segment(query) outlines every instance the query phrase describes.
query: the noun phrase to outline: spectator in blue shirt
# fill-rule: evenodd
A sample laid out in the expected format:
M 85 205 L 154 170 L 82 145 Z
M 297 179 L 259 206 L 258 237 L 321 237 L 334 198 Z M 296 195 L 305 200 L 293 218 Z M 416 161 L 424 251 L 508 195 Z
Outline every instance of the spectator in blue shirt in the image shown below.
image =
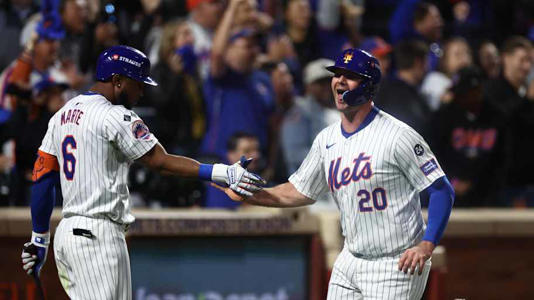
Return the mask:
M 398 6 L 391 19 L 390 26 L 391 40 L 394 45 L 401 41 L 410 40 L 420 40 L 426 43 L 429 48 L 429 63 L 430 70 L 436 70 L 439 60 L 443 52 L 440 43 L 442 36 L 444 23 L 440 11 L 436 5 L 418 0 L 404 0 Z
M 268 75 L 256 69 L 255 62 L 259 49 L 256 32 L 250 29 L 242 29 L 231 34 L 233 24 L 239 1 L 231 1 L 215 34 L 211 55 L 209 76 L 204 83 L 204 97 L 206 105 L 207 121 L 207 132 L 202 143 L 201 149 L 204 154 L 216 155 L 220 159 L 224 159 L 226 152 L 226 143 L 232 134 L 241 131 L 249 133 L 258 137 L 262 150 L 267 148 L 268 119 L 273 105 L 273 92 Z
M 259 150 L 259 143 L 257 138 L 253 135 L 243 132 L 237 132 L 228 139 L 226 147 L 227 151 L 225 162 L 231 162 L 233 163 L 239 160 L 241 156 L 245 156 L 247 158 L 253 158 L 253 161 L 249 165 L 247 169 L 250 171 L 257 172 L 259 171 L 259 162 L 261 158 L 261 153 Z M 209 185 L 206 190 L 204 206 L 210 208 L 219 208 L 236 209 L 242 204 L 232 200 L 223 192 Z

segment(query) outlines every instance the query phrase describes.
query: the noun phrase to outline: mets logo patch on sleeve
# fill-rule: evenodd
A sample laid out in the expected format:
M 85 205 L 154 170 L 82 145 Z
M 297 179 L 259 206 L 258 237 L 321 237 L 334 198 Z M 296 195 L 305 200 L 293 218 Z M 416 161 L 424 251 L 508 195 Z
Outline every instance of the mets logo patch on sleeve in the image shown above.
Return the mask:
M 422 156 L 424 153 L 424 149 L 422 145 L 420 144 L 416 144 L 414 147 L 414 153 L 418 156 Z
M 427 176 L 431 173 L 438 168 L 438 166 L 434 158 L 432 158 L 421 166 L 420 168 L 423 173 Z
M 146 140 L 150 139 L 151 135 L 148 128 L 144 123 L 142 120 L 136 120 L 132 125 L 132 130 L 133 136 L 137 139 L 141 139 Z

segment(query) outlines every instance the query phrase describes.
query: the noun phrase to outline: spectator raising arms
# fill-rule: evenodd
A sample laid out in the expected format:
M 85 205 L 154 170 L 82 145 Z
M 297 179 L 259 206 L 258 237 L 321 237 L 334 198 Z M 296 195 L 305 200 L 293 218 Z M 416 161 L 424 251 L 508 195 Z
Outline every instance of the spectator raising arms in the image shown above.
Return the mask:
M 319 41 L 318 43 L 316 28 L 309 3 L 307 0 L 288 0 L 283 2 L 285 6 L 284 15 L 285 26 L 284 31 L 290 39 L 296 51 L 300 66 L 303 67 L 311 61 L 319 57 Z
M 198 58 L 199 64 L 200 75 L 203 79 L 207 78 L 209 70 L 209 61 L 211 48 L 212 46 L 213 34 L 219 22 L 224 11 L 223 0 L 217 0 L 209 1 L 205 0 L 187 0 L 187 7 L 189 11 L 189 23 L 194 36 L 194 46 L 195 54 Z
M 221 159 L 225 157 L 226 151 L 226 143 L 229 137 L 236 132 L 243 131 L 258 136 L 262 150 L 267 148 L 268 119 L 274 103 L 272 87 L 268 75 L 257 70 L 255 62 L 259 49 L 256 31 L 249 28 L 232 31 L 237 9 L 247 0 L 231 0 L 215 35 L 211 55 L 209 78 L 204 83 L 204 96 L 208 121 L 207 133 L 204 138 L 201 149 L 204 154 L 215 154 Z
M 197 74 L 197 58 L 193 50 L 194 38 L 190 25 L 184 21 L 174 21 L 165 25 L 159 49 L 160 61 L 153 67 L 153 77 L 159 82 L 158 86 L 148 91 L 147 104 L 156 108 L 155 131 L 163 142 L 174 152 L 185 155 L 196 155 L 197 147 L 205 132 L 205 120 L 201 88 L 199 84 L 200 81 Z

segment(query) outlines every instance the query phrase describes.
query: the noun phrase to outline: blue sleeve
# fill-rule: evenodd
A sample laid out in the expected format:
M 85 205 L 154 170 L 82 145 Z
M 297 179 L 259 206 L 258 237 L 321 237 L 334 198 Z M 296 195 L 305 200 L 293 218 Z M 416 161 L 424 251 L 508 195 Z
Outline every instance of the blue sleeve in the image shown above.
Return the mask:
M 421 192 L 422 197 L 429 202 L 428 211 L 428 224 L 423 240 L 432 242 L 435 246 L 438 244 L 442 236 L 448 221 L 454 201 L 454 190 L 447 178 L 443 176 L 434 181 L 430 186 Z
M 31 205 L 32 227 L 33 231 L 37 233 L 43 233 L 49 230 L 50 219 L 54 205 L 56 193 L 55 192 L 55 187 L 59 185 L 59 174 L 57 171 L 53 171 L 41 177 L 38 181 L 34 182 L 31 188 Z

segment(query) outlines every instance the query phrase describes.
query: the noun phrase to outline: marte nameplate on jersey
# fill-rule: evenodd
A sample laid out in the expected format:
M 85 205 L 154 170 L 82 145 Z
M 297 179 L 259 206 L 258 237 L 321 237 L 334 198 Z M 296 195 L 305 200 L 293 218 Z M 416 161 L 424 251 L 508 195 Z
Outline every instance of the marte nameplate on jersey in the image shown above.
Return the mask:
M 69 109 L 68 111 L 64 111 L 61 115 L 61 125 L 70 124 L 80 125 L 79 123 L 84 112 L 82 110 L 78 109 Z

